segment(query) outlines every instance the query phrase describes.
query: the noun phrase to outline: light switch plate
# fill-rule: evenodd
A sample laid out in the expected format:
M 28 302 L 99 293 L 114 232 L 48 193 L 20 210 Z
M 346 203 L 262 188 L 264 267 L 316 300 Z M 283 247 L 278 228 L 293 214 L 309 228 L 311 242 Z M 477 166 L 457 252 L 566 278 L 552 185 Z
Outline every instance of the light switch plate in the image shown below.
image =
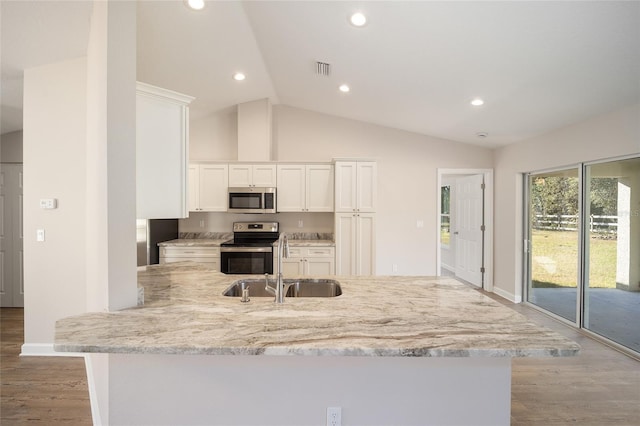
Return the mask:
M 45 240 L 45 230 L 43 229 L 37 229 L 36 236 L 36 241 L 39 242 L 44 242 Z
M 41 209 L 56 209 L 57 207 L 57 199 L 53 198 L 51 199 L 41 199 L 39 200 L 39 204 Z

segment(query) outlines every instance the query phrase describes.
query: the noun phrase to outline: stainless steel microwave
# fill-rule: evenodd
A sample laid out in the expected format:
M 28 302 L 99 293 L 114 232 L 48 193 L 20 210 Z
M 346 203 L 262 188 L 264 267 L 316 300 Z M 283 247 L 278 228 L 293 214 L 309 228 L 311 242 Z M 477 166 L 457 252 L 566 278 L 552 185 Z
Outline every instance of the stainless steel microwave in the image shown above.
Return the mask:
M 228 211 L 235 213 L 276 213 L 276 188 L 272 187 L 229 187 L 228 192 Z

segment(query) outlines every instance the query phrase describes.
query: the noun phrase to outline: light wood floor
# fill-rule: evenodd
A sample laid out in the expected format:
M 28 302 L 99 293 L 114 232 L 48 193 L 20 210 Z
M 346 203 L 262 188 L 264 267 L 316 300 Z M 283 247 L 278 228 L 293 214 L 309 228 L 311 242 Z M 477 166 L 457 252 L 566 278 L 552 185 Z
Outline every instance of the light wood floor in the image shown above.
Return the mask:
M 578 342 L 582 347 L 581 355 L 572 358 L 514 359 L 512 366 L 512 425 L 542 425 L 549 426 L 574 424 L 582 426 L 622 425 L 635 426 L 640 425 L 640 362 L 626 356 L 527 306 L 512 304 L 500 298 L 486 294 L 527 316 L 531 321 L 548 327 Z M 80 358 L 18 357 L 23 339 L 23 309 L 1 308 L 0 313 L 1 326 L 0 387 L 0 425 L 91 425 L 91 419 L 84 363 Z
M 83 358 L 56 357 L 19 357 L 24 333 L 23 308 L 0 308 L 0 422 L 1 426 L 18 425 L 91 425 L 92 423 L 85 367 Z

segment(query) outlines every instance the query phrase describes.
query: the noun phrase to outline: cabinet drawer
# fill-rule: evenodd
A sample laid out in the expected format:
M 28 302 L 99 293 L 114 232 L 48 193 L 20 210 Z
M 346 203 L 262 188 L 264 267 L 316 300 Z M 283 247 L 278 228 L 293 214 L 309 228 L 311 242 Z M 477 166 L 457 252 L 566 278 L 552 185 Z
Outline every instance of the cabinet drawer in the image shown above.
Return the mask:
M 334 257 L 334 248 L 332 247 L 308 247 L 310 248 L 306 248 L 306 251 L 305 256 L 310 258 L 313 257 Z
M 213 257 L 216 258 L 220 257 L 220 247 L 162 247 L 160 253 L 162 257 L 176 257 L 187 258 L 202 257 L 209 258 Z
M 303 247 L 290 247 L 289 250 L 289 257 L 293 258 L 302 257 L 303 257 L 305 252 Z M 276 251 L 278 250 L 274 250 L 274 252 Z

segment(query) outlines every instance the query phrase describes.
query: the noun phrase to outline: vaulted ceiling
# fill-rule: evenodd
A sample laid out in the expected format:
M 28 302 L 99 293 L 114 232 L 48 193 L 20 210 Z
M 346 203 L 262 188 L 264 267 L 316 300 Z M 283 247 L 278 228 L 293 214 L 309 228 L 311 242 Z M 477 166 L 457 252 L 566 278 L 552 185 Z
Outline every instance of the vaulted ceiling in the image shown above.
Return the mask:
M 252 100 L 269 97 L 272 102 L 444 138 L 491 147 L 513 143 L 640 101 L 640 2 L 539 2 L 375 1 L 369 2 L 307 1 L 207 1 L 204 10 L 192 11 L 181 1 L 138 1 L 138 80 L 195 96 L 190 115 L 195 119 Z M 2 133 L 21 128 L 21 77 L 23 68 L 84 55 L 91 12 L 91 2 L 22 2 L 2 1 Z M 357 10 L 367 14 L 367 25 L 358 28 L 349 23 L 348 17 Z M 331 64 L 329 76 L 316 74 L 315 61 Z M 242 71 L 247 78 L 240 82 L 231 79 L 235 71 Z M 482 107 L 472 107 L 469 101 L 478 97 L 486 101 Z M 345 82 L 352 90 L 342 94 L 337 87 Z

